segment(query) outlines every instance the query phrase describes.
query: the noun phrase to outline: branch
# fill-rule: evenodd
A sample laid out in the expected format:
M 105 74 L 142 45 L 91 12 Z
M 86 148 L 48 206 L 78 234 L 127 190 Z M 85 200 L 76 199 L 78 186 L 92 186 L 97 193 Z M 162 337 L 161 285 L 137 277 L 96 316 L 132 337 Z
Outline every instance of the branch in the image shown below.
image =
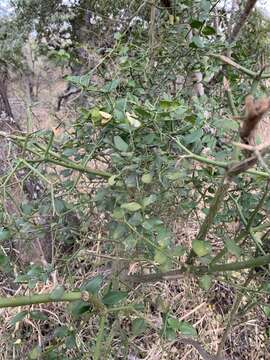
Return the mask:
M 233 271 L 239 271 L 245 269 L 253 269 L 257 267 L 264 266 L 270 264 L 270 254 L 249 259 L 244 261 L 238 262 L 233 262 L 225 264 L 216 264 L 205 266 L 191 266 L 185 265 L 178 269 L 177 269 L 162 273 L 157 273 L 146 275 L 133 275 L 129 276 L 124 279 L 128 284 L 133 283 L 137 284 L 162 281 L 166 281 L 177 280 L 185 273 L 193 274 L 197 276 L 205 275 L 206 274 L 210 275 L 215 273 Z
M 219 60 L 228 65 L 230 65 L 240 71 L 252 77 L 256 77 L 257 75 L 257 73 L 244 67 L 240 65 L 230 58 L 224 55 L 216 54 L 214 53 L 210 53 L 209 56 Z
M 265 178 L 270 178 L 270 174 L 266 172 L 258 171 L 254 170 L 250 170 L 250 167 L 254 165 L 254 163 L 250 160 L 254 160 L 250 158 L 246 159 L 241 162 L 237 163 L 233 162 L 228 162 L 218 161 L 208 158 L 195 154 L 188 149 L 176 138 L 172 138 L 178 146 L 188 154 L 188 158 L 193 159 L 199 162 L 218 167 L 222 168 L 227 170 L 231 168 L 231 172 L 230 174 L 231 176 L 239 174 L 242 172 L 245 172 L 250 175 L 254 175 L 259 176 Z M 246 169 L 242 170 L 241 165 L 242 167 L 244 162 L 245 166 L 245 168 Z M 247 164 L 246 165 L 246 161 L 251 161 Z M 258 157 L 255 157 L 256 161 L 255 162 L 256 164 L 257 158 Z M 240 169 L 236 166 L 240 166 Z
M 178 342 L 189 345 L 192 345 L 197 351 L 204 360 L 227 360 L 225 359 L 227 358 L 223 357 L 212 355 L 206 351 L 200 343 L 200 342 L 190 338 L 181 338 L 178 340 L 175 341 Z
M 227 56 L 219 54 L 211 53 L 208 54 L 208 55 L 223 62 L 224 64 L 229 65 L 233 67 L 243 73 L 255 79 L 259 78 L 258 77 L 262 79 L 270 78 L 270 74 L 268 73 L 262 74 L 260 70 L 260 72 L 256 72 L 249 69 L 235 62 L 234 60 Z
M 35 162 L 46 163 L 52 163 L 60 166 L 91 175 L 98 176 L 105 178 L 109 178 L 113 175 L 107 171 L 97 170 L 78 164 L 71 160 L 62 157 L 55 152 L 48 150 L 48 147 L 43 147 L 42 145 L 35 143 L 30 144 L 33 145 L 44 153 L 44 157 L 34 160 Z M 17 146 L 21 147 L 24 151 L 28 151 L 35 155 L 40 157 L 42 154 L 39 153 L 32 148 L 27 145 L 27 137 L 15 135 L 8 134 L 5 132 L 0 131 L 0 136 L 8 139 L 14 142 Z
M 61 297 L 57 299 L 53 299 L 53 298 L 52 294 L 38 294 L 34 295 L 18 296 L 14 296 L 6 298 L 2 297 L 0 297 L 0 308 L 13 307 L 28 305 L 40 304 L 44 304 L 48 303 L 66 301 L 64 302 L 69 302 L 79 300 L 81 300 L 86 292 L 82 292 L 74 291 L 72 292 L 68 292 L 64 293 Z
M 258 0 L 247 0 L 243 13 L 240 16 L 238 21 L 235 25 L 233 29 L 232 33 L 229 39 L 228 40 L 230 44 L 236 40 L 242 28 L 247 20 L 257 1 Z

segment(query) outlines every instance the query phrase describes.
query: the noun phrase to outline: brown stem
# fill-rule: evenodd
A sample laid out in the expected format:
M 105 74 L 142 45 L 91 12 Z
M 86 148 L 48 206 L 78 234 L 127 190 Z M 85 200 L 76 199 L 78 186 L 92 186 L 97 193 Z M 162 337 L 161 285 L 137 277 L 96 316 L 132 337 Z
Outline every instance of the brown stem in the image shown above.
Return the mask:
M 232 33 L 229 39 L 229 43 L 230 43 L 234 42 L 237 38 L 241 30 L 248 18 L 257 1 L 258 0 L 247 0 L 243 13 L 240 16 L 238 21 L 235 25 L 233 29 Z

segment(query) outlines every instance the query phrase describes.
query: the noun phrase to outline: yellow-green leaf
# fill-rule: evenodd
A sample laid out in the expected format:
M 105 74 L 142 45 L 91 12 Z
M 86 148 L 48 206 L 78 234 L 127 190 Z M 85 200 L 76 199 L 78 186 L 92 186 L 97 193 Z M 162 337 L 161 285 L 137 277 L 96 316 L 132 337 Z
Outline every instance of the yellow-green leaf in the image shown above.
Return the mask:
M 141 122 L 138 120 L 136 115 L 135 114 L 131 114 L 128 112 L 126 112 L 126 115 L 127 119 L 131 126 L 137 129 L 138 128 L 141 126 Z
M 208 242 L 200 240 L 194 240 L 192 243 L 192 248 L 196 255 L 200 257 L 202 257 L 208 255 L 211 251 L 211 246 Z
M 151 183 L 153 178 L 151 174 L 149 173 L 145 173 L 147 174 L 143 174 L 142 178 L 142 182 L 146 184 L 150 184 Z
M 108 113 L 101 111 L 99 111 L 99 113 L 101 116 L 101 124 L 104 125 L 111 121 L 112 117 L 112 115 Z
M 168 258 L 165 253 L 159 250 L 156 250 L 154 259 L 159 265 L 163 265 L 167 263 L 168 259 Z
M 131 202 L 129 203 L 125 203 L 121 205 L 121 209 L 122 208 L 129 211 L 133 212 L 137 211 L 141 209 L 141 205 L 139 203 L 135 202 Z

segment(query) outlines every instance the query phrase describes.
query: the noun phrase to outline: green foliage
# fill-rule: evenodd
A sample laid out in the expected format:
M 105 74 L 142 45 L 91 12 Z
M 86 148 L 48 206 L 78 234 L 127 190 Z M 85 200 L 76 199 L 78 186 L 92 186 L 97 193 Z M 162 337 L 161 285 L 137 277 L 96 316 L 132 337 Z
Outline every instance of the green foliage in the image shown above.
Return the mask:
M 11 172 L 1 176 L 1 202 L 6 203 L 12 176 L 20 170 L 28 171 L 26 176 L 19 178 L 23 189 L 29 176 L 41 182 L 44 190 L 39 200 L 23 198 L 16 214 L 9 214 L 3 204 L 0 211 L 0 245 L 6 245 L 12 238 L 31 242 L 38 236 L 52 234 L 55 257 L 51 266 L 45 267 L 32 264 L 17 271 L 5 250 L 0 252 L 0 269 L 31 290 L 40 284 L 46 285 L 55 269 L 63 277 L 65 286 L 56 286 L 50 293 L 51 301 L 60 301 L 66 288 L 76 288 L 94 298 L 99 305 L 95 309 L 85 297 L 68 305 L 69 317 L 55 329 L 51 344 L 43 347 L 33 346 L 29 354 L 29 359 L 37 359 L 42 355 L 49 359 L 68 356 L 70 350 L 104 355 L 106 343 L 110 349 L 113 338 L 136 339 L 152 331 L 159 333 L 163 341 L 171 341 L 182 335 L 196 338 L 198 334 L 191 321 L 179 321 L 171 310 L 158 309 L 162 316 L 162 327 L 156 328 L 147 319 L 147 310 L 157 299 L 148 300 L 142 285 L 139 291 L 122 275 L 135 264 L 138 277 L 147 269 L 158 274 L 183 266 L 183 270 L 196 276 L 202 293 L 210 290 L 215 278 L 206 273 L 218 256 L 219 264 L 226 263 L 227 259 L 245 260 L 263 254 L 268 233 L 259 227 L 267 222 L 269 207 L 268 193 L 263 178 L 269 175 L 264 168 L 264 176 L 244 174 L 234 178 L 229 191 L 222 200 L 221 209 L 216 208 L 205 239 L 194 236 L 184 243 L 183 236 L 174 229 L 185 221 L 192 221 L 199 228 L 212 209 L 213 200 L 233 155 L 232 140 L 239 141 L 238 124 L 233 117 L 221 79 L 212 85 L 208 81 L 218 72 L 220 64 L 212 55 L 228 49 L 228 44 L 213 25 L 213 13 L 210 1 L 192 1 L 176 2 L 174 10 L 174 23 L 168 22 L 168 10 L 160 10 L 156 19 L 154 46 L 149 45 L 149 29 L 142 26 L 119 29 L 108 28 L 107 48 L 103 43 L 93 44 L 97 53 L 106 52 L 96 66 L 90 69 L 83 56 L 79 58 L 78 49 L 88 48 L 89 34 L 94 28 L 101 39 L 104 33 L 100 24 L 86 30 L 83 16 L 86 8 L 95 11 L 108 19 L 111 5 L 107 2 L 80 1 L 78 6 L 64 7 L 60 1 L 37 2 L 15 1 L 17 24 L 25 24 L 19 46 L 15 40 L 15 21 L 2 22 L 4 36 L 19 53 L 23 43 L 34 25 L 38 35 L 35 43 L 41 47 L 40 39 L 44 35 L 49 42 L 66 20 L 71 27 L 72 46 L 44 52 L 59 66 L 79 63 L 83 70 L 81 75 L 70 74 L 65 80 L 80 90 L 83 100 L 79 107 L 77 119 L 67 133 L 56 139 L 51 131 L 41 131 L 12 139 L 20 150 L 19 157 L 11 165 Z M 255 38 L 248 24 L 240 40 L 231 46 L 232 56 L 243 66 L 258 71 L 255 53 L 251 45 Z M 237 108 L 241 108 L 243 99 L 255 80 L 227 66 L 226 73 Z M 40 322 L 48 320 L 42 312 L 23 310 L 13 317 L 11 324 L 23 323 L 27 318 Z M 77 338 L 91 317 L 102 325 L 101 330 L 93 329 L 90 340 L 79 342 Z M 127 10 L 149 22 L 148 4 L 143 11 L 136 0 Z M 199 71 L 203 76 L 204 95 L 200 96 L 194 94 L 195 81 L 192 76 Z M 240 285 L 241 279 L 218 272 L 217 278 Z M 256 47 L 267 43 L 265 30 L 256 39 Z M 235 219 L 240 219 L 244 228 L 231 231 L 230 226 Z M 111 11 L 116 15 L 126 2 L 118 1 Z M 118 325 L 126 317 L 131 325 L 127 330 Z M 215 246 L 215 239 L 222 240 L 222 255 Z M 13 54 L 5 47 L 5 62 Z M 251 24 L 255 24 L 258 15 L 251 17 Z M 247 301 L 252 302 L 252 296 L 246 292 Z M 99 262 L 92 258 L 93 253 L 100 257 Z M 96 276 L 88 278 L 87 273 L 92 271 Z M 46 219 L 46 223 L 37 223 L 39 218 Z M 259 279 L 256 284 L 256 292 L 261 286 Z M 263 307 L 267 317 L 269 308 Z M 96 163 L 97 170 L 90 167 Z

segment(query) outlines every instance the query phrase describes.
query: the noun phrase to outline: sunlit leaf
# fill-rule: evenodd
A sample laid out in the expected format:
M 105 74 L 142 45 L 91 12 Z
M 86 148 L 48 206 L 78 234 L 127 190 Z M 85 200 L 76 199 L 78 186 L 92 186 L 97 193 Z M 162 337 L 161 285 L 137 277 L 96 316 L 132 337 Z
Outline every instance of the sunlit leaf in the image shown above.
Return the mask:
M 212 277 L 208 275 L 203 275 L 203 276 L 199 278 L 199 284 L 201 288 L 205 290 L 209 290 L 210 286 L 211 288 L 212 281 Z
M 117 149 L 118 150 L 122 152 L 126 152 L 127 151 L 129 146 L 121 137 L 117 135 L 117 136 L 114 137 L 114 144 Z
M 99 111 L 99 113 L 101 116 L 101 124 L 104 125 L 111 121 L 112 117 L 112 115 L 108 113 L 101 111 Z
M 129 203 L 125 203 L 121 205 L 121 208 L 125 209 L 125 210 L 133 212 L 136 211 L 140 210 L 142 207 L 139 203 L 135 202 L 131 202 Z
M 141 127 L 141 122 L 138 120 L 136 115 L 135 114 L 131 114 L 128 112 L 126 112 L 127 119 L 131 126 L 135 128 L 136 129 L 140 127 Z
M 142 178 L 142 182 L 146 184 L 150 184 L 151 183 L 153 178 L 151 174 L 149 173 L 147 173 L 143 175 Z
M 209 243 L 205 241 L 198 240 L 194 240 L 192 243 L 192 248 L 196 255 L 200 257 L 202 257 L 208 255 L 211 251 L 212 247 L 211 247 L 210 243 Z
M 162 265 L 166 264 L 168 260 L 168 256 L 163 252 L 165 251 L 157 250 L 155 252 L 155 256 L 154 258 L 155 262 L 156 262 L 161 265 Z
M 197 332 L 195 328 L 187 322 L 183 321 L 181 321 L 179 327 L 179 331 L 180 331 L 182 335 L 186 336 L 197 337 Z

